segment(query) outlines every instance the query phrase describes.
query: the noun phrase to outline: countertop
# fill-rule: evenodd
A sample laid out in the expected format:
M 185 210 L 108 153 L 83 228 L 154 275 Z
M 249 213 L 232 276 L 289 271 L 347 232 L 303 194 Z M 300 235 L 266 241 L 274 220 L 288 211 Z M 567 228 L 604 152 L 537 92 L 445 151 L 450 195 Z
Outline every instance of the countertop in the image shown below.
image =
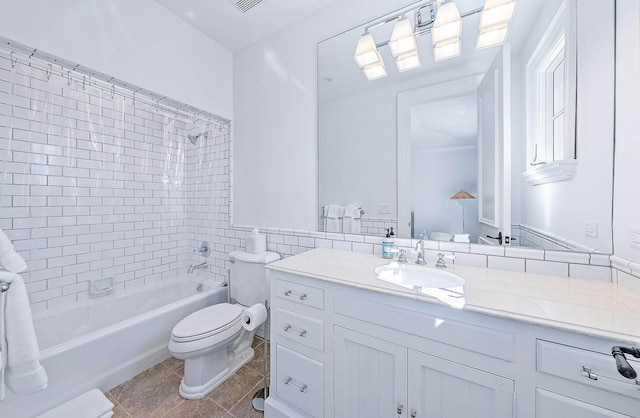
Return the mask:
M 455 265 L 448 265 L 447 271 L 464 277 L 465 286 L 452 289 L 411 289 L 377 279 L 374 268 L 390 262 L 378 255 L 319 248 L 266 265 L 268 269 L 295 274 L 344 285 L 423 301 L 475 312 L 562 329 L 633 344 L 640 345 L 640 294 L 615 284 L 588 280 Z

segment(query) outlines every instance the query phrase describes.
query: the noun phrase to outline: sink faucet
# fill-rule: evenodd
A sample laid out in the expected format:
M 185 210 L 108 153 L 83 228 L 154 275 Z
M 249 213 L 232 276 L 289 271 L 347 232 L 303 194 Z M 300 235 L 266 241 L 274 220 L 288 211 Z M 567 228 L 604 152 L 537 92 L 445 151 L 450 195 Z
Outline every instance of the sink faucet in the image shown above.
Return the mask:
M 418 251 L 418 255 L 417 260 L 414 262 L 419 265 L 426 265 L 427 263 L 425 259 L 424 240 L 425 236 L 426 238 L 426 233 L 423 231 L 420 236 L 420 240 L 416 243 L 415 251 Z
M 188 274 L 192 274 L 194 270 L 206 270 L 208 266 L 207 262 L 202 262 L 202 263 L 194 265 L 195 264 L 191 264 L 188 269 Z

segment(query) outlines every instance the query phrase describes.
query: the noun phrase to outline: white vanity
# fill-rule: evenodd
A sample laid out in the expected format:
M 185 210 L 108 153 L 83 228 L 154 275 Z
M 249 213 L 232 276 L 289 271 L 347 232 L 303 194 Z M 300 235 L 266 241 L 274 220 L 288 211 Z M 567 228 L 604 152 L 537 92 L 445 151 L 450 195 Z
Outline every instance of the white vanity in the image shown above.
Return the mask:
M 611 351 L 612 345 L 640 346 L 640 295 L 607 283 L 459 266 L 447 268 L 467 281 L 463 287 L 447 289 L 404 287 L 377 279 L 373 269 L 389 261 L 375 255 L 326 249 L 315 249 L 268 266 L 271 286 L 271 386 L 265 413 L 266 418 L 283 417 L 402 417 L 473 418 L 496 417 L 640 417 L 640 379 L 626 379 L 618 373 Z M 640 373 L 640 362 L 627 355 L 629 363 Z

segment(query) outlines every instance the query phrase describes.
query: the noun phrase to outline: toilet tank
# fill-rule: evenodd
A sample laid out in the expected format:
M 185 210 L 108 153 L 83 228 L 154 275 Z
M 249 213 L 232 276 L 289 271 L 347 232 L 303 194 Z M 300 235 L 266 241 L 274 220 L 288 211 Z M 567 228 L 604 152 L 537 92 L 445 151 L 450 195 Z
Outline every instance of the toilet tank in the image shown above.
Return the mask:
M 268 295 L 268 286 L 265 265 L 281 259 L 280 254 L 273 252 L 250 253 L 239 251 L 235 251 L 229 254 L 231 263 L 230 272 L 230 290 L 231 298 L 245 306 L 250 306 L 257 303 L 264 303 Z

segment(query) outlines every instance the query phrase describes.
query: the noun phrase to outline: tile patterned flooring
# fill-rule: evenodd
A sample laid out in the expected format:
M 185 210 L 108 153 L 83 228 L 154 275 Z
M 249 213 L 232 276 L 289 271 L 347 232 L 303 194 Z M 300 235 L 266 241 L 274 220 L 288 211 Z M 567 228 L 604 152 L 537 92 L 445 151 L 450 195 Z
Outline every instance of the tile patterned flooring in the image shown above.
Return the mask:
M 114 403 L 114 418 L 263 418 L 263 413 L 254 411 L 251 404 L 254 393 L 263 387 L 264 362 L 263 358 L 264 340 L 256 336 L 253 343 L 255 354 L 253 359 L 246 364 L 222 384 L 200 400 L 185 400 L 179 396 L 178 389 L 183 374 L 184 362 L 173 358 L 167 359 L 107 392 L 106 396 Z

